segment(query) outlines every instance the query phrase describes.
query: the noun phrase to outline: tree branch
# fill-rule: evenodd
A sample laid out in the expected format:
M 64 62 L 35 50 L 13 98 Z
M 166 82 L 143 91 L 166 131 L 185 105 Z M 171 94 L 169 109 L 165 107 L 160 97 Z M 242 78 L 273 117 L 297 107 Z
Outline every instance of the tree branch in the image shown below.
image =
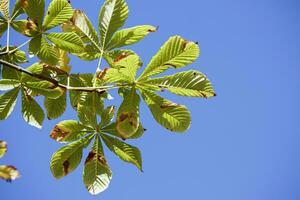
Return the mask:
M 26 74 L 33 77 L 53 83 L 56 86 L 62 88 L 66 90 L 74 91 L 91 92 L 99 92 L 99 93 L 103 92 L 107 90 L 113 89 L 125 86 L 127 85 L 122 85 L 120 86 L 116 85 L 112 85 L 97 87 L 74 87 L 65 85 L 60 83 L 56 80 L 45 76 L 40 74 L 33 73 L 17 65 L 11 63 L 4 60 L 0 59 L 0 64 L 2 64 L 8 67 L 18 71 Z

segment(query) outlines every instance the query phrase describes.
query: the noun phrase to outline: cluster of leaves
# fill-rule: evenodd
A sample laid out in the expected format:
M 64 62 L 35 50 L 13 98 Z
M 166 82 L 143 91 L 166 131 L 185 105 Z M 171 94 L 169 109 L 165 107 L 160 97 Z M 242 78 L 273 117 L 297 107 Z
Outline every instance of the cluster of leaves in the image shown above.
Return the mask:
M 10 165 L 0 165 L 0 178 L 4 180 L 9 182 L 16 179 L 20 177 L 20 175 L 18 171 L 14 166 Z M 4 141 L 0 141 L 0 158 L 1 158 L 6 154 L 7 150 L 7 143 Z
M 197 43 L 186 40 L 179 36 L 174 36 L 167 40 L 143 71 L 138 75 L 138 71 L 143 65 L 139 56 L 131 50 L 121 48 L 138 42 L 151 33 L 156 31 L 156 27 L 149 25 L 144 25 L 121 29 L 128 16 L 128 7 L 125 0 L 105 0 L 99 14 L 98 33 L 84 12 L 73 8 L 68 0 L 53 0 L 45 13 L 45 0 L 17 0 L 11 13 L 8 0 L 1 0 L 0 7 L 0 36 L 7 30 L 7 46 L 0 50 L 0 64 L 2 64 L 2 79 L 0 79 L 0 90 L 7 92 L 0 95 L 0 119 L 4 120 L 10 115 L 16 103 L 19 91 L 22 95 L 22 111 L 24 120 L 34 127 L 41 128 L 45 117 L 44 111 L 34 98 L 41 95 L 45 97 L 44 104 L 48 119 L 55 119 L 61 116 L 66 109 L 68 95 L 73 109 L 77 112 L 78 120 L 66 120 L 57 124 L 51 132 L 51 138 L 66 145 L 53 154 L 51 161 L 51 170 L 54 177 L 59 178 L 63 177 L 75 170 L 82 160 L 83 149 L 91 146 L 90 152 L 85 160 L 83 176 L 84 183 L 88 191 L 92 194 L 98 194 L 107 188 L 112 177 L 112 173 L 105 158 L 102 144 L 124 161 L 135 165 L 138 169 L 142 170 L 142 163 L 141 154 L 138 148 L 125 143 L 125 139 L 135 139 L 141 137 L 145 131 L 140 120 L 140 106 L 141 98 L 147 104 L 155 120 L 163 127 L 174 132 L 184 132 L 189 128 L 191 119 L 189 110 L 183 105 L 177 104 L 158 95 L 160 91 L 167 91 L 182 96 L 206 98 L 215 96 L 211 83 L 204 74 L 195 70 L 189 70 L 162 77 L 156 77 L 171 68 L 178 69 L 193 63 L 198 57 L 200 52 Z M 28 54 L 37 56 L 40 61 L 26 68 L 18 66 L 27 62 L 26 53 L 20 50 L 23 45 L 17 47 L 9 46 L 9 27 L 30 38 L 24 45 L 28 44 Z M 87 61 L 99 59 L 99 63 L 95 74 L 71 74 L 69 53 Z M 104 101 L 110 98 L 109 89 L 117 89 L 123 100 L 118 109 L 114 106 L 104 107 Z M 101 70 L 102 59 L 110 66 Z M 52 28 L 61 27 L 62 32 L 51 32 Z M 28 19 L 17 19 L 25 15 Z

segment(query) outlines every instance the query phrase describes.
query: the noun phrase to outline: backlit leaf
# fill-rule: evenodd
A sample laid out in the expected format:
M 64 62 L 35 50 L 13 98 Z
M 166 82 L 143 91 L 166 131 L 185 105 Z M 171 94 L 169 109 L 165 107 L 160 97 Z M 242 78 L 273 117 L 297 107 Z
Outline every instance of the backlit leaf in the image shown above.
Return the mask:
M 53 154 L 51 160 L 50 168 L 52 173 L 54 177 L 58 179 L 63 177 L 67 175 L 76 169 L 80 163 L 82 158 L 82 152 L 84 147 L 88 144 L 89 144 L 92 138 L 90 135 L 68 145 L 63 147 Z
M 7 143 L 4 141 L 0 141 L 0 158 L 2 158 L 5 154 L 7 151 Z
M 24 120 L 30 125 L 35 127 L 38 128 L 42 128 L 42 124 L 44 120 L 44 114 L 43 110 L 35 100 L 23 89 L 22 92 L 22 111 Z
M 126 3 L 125 0 L 106 0 L 100 11 L 99 16 L 99 23 L 100 39 L 102 47 L 105 47 L 108 43 L 113 35 L 119 28 L 123 26 L 128 16 L 128 8 Z
M 45 30 L 48 30 L 59 25 L 68 20 L 73 16 L 73 11 L 72 7 L 68 1 L 66 0 L 53 0 L 50 4 L 48 8 L 48 10 L 43 23 Z
M 142 74 L 140 78 L 140 79 L 144 79 L 150 76 L 152 76 L 163 72 L 169 68 L 180 68 L 192 63 L 198 58 L 200 52 L 197 44 L 193 42 L 188 41 L 178 36 L 173 36 L 162 46 L 158 52 L 152 59 Z
M 155 94 L 155 92 L 142 90 L 141 92 L 144 100 L 148 106 L 155 120 L 161 125 L 171 131 L 179 132 L 183 132 L 187 130 L 190 126 L 191 120 L 190 114 L 188 110 L 185 106 L 174 103 Z
M 20 82 L 16 80 L 12 79 L 0 79 L 0 91 L 4 91 L 14 89 L 12 88 L 18 87 L 20 86 Z
M 27 1 L 23 1 L 22 6 L 25 11 L 25 12 L 28 16 L 39 28 L 41 31 L 42 25 L 42 21 L 44 16 L 45 2 L 44 0 L 25 0 Z
M 102 192 L 106 189 L 108 188 L 110 181 L 112 177 L 112 173 L 110 169 L 104 156 L 102 145 L 99 137 L 96 137 L 93 145 L 91 150 L 88 155 L 85 161 L 83 176 L 83 180 L 86 188 L 92 195 L 96 195 Z
M 8 165 L 0 165 L 0 178 L 4 180 L 9 182 L 14 180 L 20 177 L 20 173 L 18 171 L 14 166 Z
M 18 94 L 20 89 L 18 88 L 16 88 L 8 92 L 1 95 L 0 96 L 0 120 L 2 120 L 7 119 L 13 110 L 15 106 L 17 99 Z
M 89 133 L 93 132 L 94 130 L 89 127 L 85 126 L 82 124 L 74 120 L 64 120 L 66 121 L 61 121 L 61 122 L 57 124 L 51 132 L 50 137 L 55 140 L 59 142 L 72 142 L 79 139 Z
M 131 137 L 138 130 L 139 124 L 139 111 L 140 97 L 136 94 L 136 90 L 135 89 L 131 89 L 131 91 L 126 92 L 124 95 L 124 99 L 118 110 L 116 122 L 116 128 L 121 137 L 125 139 Z
M 46 110 L 47 114 L 47 118 L 51 120 L 51 119 L 55 119 L 61 116 L 65 111 L 67 106 L 66 103 L 66 92 L 62 92 L 64 93 L 59 97 L 55 99 L 47 98 L 46 97 L 44 103 Z
M 206 76 L 200 72 L 195 70 L 190 70 L 188 71 L 180 72 L 173 75 L 163 77 L 159 78 L 149 79 L 147 82 L 147 84 L 153 85 L 157 86 L 159 90 L 164 89 L 168 90 L 173 93 L 179 95 L 183 96 L 202 97 L 206 98 L 215 96 L 215 94 L 212 86 L 210 82 Z
M 107 135 L 102 134 L 101 137 L 102 135 L 103 140 L 108 148 L 121 159 L 126 162 L 134 164 L 138 169 L 142 171 L 142 161 L 141 154 L 138 148 L 135 147 L 125 143 L 113 137 L 111 137 Z
M 156 32 L 156 27 L 148 25 L 141 25 L 143 26 L 138 26 L 121 30 L 116 32 L 113 36 L 111 40 L 108 45 L 107 44 L 106 50 L 115 49 L 113 48 L 118 48 L 136 43 L 143 39 L 144 38 L 150 33 L 152 32 Z
M 72 53 L 78 53 L 83 51 L 84 50 L 84 46 L 82 41 L 79 36 L 75 33 L 71 32 L 67 33 L 51 33 L 47 35 L 47 38 L 52 42 L 59 48 Z

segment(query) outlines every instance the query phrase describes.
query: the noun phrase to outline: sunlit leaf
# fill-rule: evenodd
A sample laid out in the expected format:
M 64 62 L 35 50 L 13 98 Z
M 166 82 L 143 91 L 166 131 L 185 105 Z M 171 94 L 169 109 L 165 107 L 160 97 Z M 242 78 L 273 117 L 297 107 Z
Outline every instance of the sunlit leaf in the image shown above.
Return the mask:
M 7 151 L 7 143 L 4 141 L 0 141 L 0 158 L 2 158 L 5 154 Z
M 192 63 L 198 58 L 200 52 L 198 46 L 195 42 L 191 42 L 184 39 L 178 36 L 173 36 L 162 46 L 158 52 L 152 59 L 142 74 L 140 78 L 140 79 L 144 79 L 150 76 L 152 76 L 163 72 L 169 68 L 180 68 Z
M 116 122 L 116 128 L 119 133 L 121 137 L 125 139 L 131 137 L 138 130 L 139 124 L 139 110 L 140 98 L 136 93 L 135 89 L 132 89 L 132 90 L 125 93 L 124 95 L 124 99 L 118 110 Z
M 26 87 L 35 92 L 38 94 L 42 95 L 48 98 L 55 99 L 61 96 L 64 92 L 64 90 L 50 82 L 46 81 L 40 81 L 38 82 L 26 82 Z
M 206 76 L 200 72 L 195 70 L 190 70 L 188 71 L 180 72 L 173 75 L 163 77 L 159 78 L 149 79 L 147 82 L 147 84 L 153 85 L 158 87 L 159 90 L 164 90 L 165 89 L 175 94 L 183 96 L 202 97 L 206 98 L 215 96 L 215 94 L 212 86 L 210 82 Z
M 79 10 L 75 10 L 71 21 L 72 21 L 72 26 L 74 26 L 75 30 L 70 29 L 67 31 L 73 31 L 71 32 L 78 31 L 79 31 L 80 35 L 81 36 L 83 40 L 87 41 L 93 45 L 93 46 L 99 50 L 100 50 L 98 35 L 92 24 L 88 18 L 83 12 Z
M 115 112 L 115 108 L 117 107 L 114 106 L 110 106 L 108 107 L 102 111 L 101 116 L 101 123 L 99 125 L 100 129 L 101 128 L 108 125 L 112 120 L 114 116 Z
M 101 131 L 105 133 L 109 133 L 108 134 L 122 139 L 119 133 L 116 128 L 116 123 L 113 123 L 109 124 L 109 125 L 102 128 Z M 136 139 L 142 137 L 144 133 L 146 130 L 142 125 L 141 123 L 140 123 L 136 132 L 128 138 L 125 139 Z
M 36 24 L 33 21 L 29 20 L 16 20 L 11 23 L 12 28 L 16 31 L 26 36 L 31 37 L 36 36 L 38 33 L 38 28 Z
M 109 149 L 121 159 L 126 162 L 134 164 L 138 169 L 142 171 L 142 161 L 141 154 L 138 148 L 135 147 L 125 143 L 113 137 L 111 137 L 107 135 L 102 134 L 101 137 L 102 135 L 103 140 Z
M 9 0 L 1 0 L 0 3 L 0 12 L 7 20 L 9 17 Z
M 42 25 L 42 21 L 44 16 L 45 8 L 45 1 L 43 0 L 26 0 L 22 2 L 22 6 L 25 11 L 25 12 L 28 16 L 39 28 L 41 31 Z
M 99 14 L 99 23 L 100 39 L 102 47 L 105 47 L 108 43 L 113 35 L 119 28 L 123 26 L 128 16 L 128 8 L 126 3 L 125 0 L 106 0 Z
M 13 110 L 15 106 L 17 99 L 18 94 L 20 89 L 18 88 L 16 88 L 8 92 L 1 95 L 0 96 L 0 120 L 2 120 L 7 119 Z
M 29 53 L 32 54 L 36 54 L 39 59 L 46 63 L 50 65 L 55 65 L 58 61 L 58 56 L 56 51 L 53 46 L 49 44 L 45 37 L 35 37 L 37 38 L 33 38 L 29 44 Z
M 150 33 L 152 32 L 156 32 L 156 27 L 148 25 L 141 25 L 143 26 L 138 26 L 130 28 L 120 30 L 115 33 L 112 38 L 108 45 L 106 46 L 106 50 L 115 49 L 113 48 L 118 48 L 136 43 L 143 39 L 144 38 Z
M 51 120 L 51 119 L 55 119 L 61 116 L 65 111 L 67 106 L 66 103 L 66 92 L 62 92 L 64 93 L 59 97 L 55 99 L 47 98 L 46 97 L 44 103 L 46 110 L 47 114 L 47 118 Z
M 13 21 L 20 15 L 24 13 L 24 9 L 22 7 L 22 1 L 24 2 L 24 0 L 18 0 L 17 0 L 13 9 L 11 16 L 11 20 Z
M 8 165 L 0 165 L 0 178 L 4 180 L 9 182 L 14 180 L 20 177 L 20 173 L 18 171 L 14 166 Z
M 7 26 L 7 22 L 6 22 L 0 18 L 0 38 L 1 38 L 3 34 L 7 29 L 8 25 Z
M 80 162 L 82 158 L 82 152 L 84 147 L 88 144 L 89 144 L 92 138 L 90 135 L 68 145 L 63 147 L 53 154 L 51 161 L 50 168 L 52 173 L 54 177 L 58 179 L 63 177 L 67 175 L 76 169 L 80 163 Z
M 22 92 L 22 111 L 24 120 L 30 125 L 35 127 L 38 128 L 42 128 L 42 124 L 44 120 L 44 114 L 43 110 L 35 100 L 23 89 Z
M 96 195 L 102 192 L 106 189 L 108 188 L 110 181 L 112 177 L 112 173 L 110 169 L 104 156 L 102 145 L 99 137 L 96 137 L 93 145 L 91 150 L 88 155 L 85 161 L 83 176 L 83 180 L 86 188 L 92 195 Z
M 53 0 L 50 4 L 48 8 L 48 10 L 43 23 L 43 26 L 45 30 L 48 30 L 59 25 L 68 20 L 73 16 L 73 11 L 72 7 L 68 1 L 66 0 Z
M 92 132 L 94 131 L 93 129 L 82 124 L 74 120 L 64 120 L 66 121 L 61 121 L 61 122 L 57 124 L 51 132 L 50 137 L 55 140 L 59 142 L 72 142 L 79 139 L 87 134 Z
M 187 130 L 190 126 L 191 121 L 191 117 L 189 112 L 187 108 L 185 106 L 174 103 L 155 94 L 154 92 L 150 91 L 141 90 L 142 95 L 144 100 L 148 106 L 155 120 L 161 125 L 171 131 L 179 132 L 183 132 Z
M 47 38 L 52 42 L 59 48 L 72 53 L 79 53 L 83 51 L 84 50 L 84 46 L 82 41 L 79 36 L 75 33 L 71 32 L 67 33 L 51 33 L 47 35 Z
M 18 87 L 20 86 L 20 82 L 16 80 L 12 79 L 0 79 L 0 91 L 4 91 L 14 89 L 12 88 Z

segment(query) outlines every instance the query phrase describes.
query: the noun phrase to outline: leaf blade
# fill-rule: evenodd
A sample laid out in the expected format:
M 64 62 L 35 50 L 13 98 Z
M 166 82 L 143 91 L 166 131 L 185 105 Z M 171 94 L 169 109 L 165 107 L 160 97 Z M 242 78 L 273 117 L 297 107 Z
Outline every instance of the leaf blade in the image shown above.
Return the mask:
M 57 26 L 70 19 L 73 15 L 73 11 L 72 7 L 68 1 L 66 0 L 53 0 L 50 4 L 48 8 L 47 14 L 44 19 L 43 24 L 44 29 L 47 30 L 51 29 Z
M 134 164 L 141 172 L 142 170 L 142 161 L 141 154 L 138 148 L 135 147 L 125 143 L 113 137 L 111 137 L 107 135 L 102 134 L 101 136 L 107 147 L 122 160 L 129 163 Z
M 151 76 L 156 75 L 165 71 L 170 67 L 175 68 L 180 68 L 192 63 L 197 59 L 200 53 L 199 47 L 196 43 L 188 41 L 178 36 L 173 36 L 164 44 L 150 62 L 143 72 L 139 79 L 146 79 L 146 78 Z

